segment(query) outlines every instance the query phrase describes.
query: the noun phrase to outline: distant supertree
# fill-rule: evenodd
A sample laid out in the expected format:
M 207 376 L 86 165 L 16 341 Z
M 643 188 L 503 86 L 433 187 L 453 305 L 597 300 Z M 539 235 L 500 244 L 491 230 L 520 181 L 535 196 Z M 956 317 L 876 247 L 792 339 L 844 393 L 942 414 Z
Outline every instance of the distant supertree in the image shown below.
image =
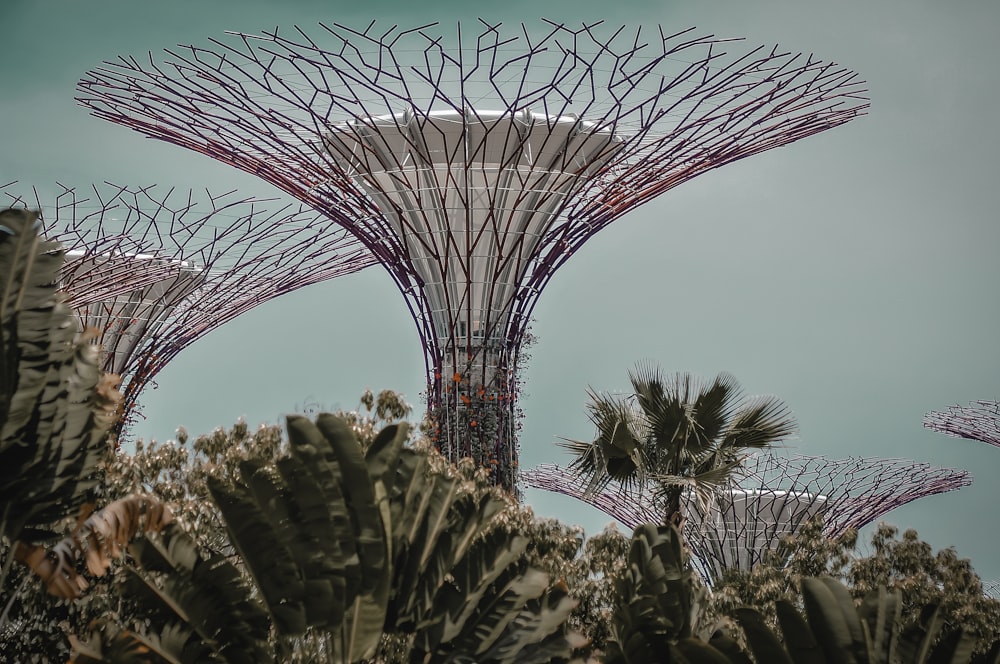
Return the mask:
M 933 411 L 926 414 L 923 421 L 924 427 L 948 435 L 980 441 L 1000 448 L 1000 403 L 993 401 L 975 401 L 964 407 L 956 405 L 949 407 L 947 411 Z
M 91 72 L 80 82 L 81 102 L 97 116 L 212 157 L 264 179 L 319 210 L 357 235 L 391 274 L 417 323 L 425 353 L 428 405 L 435 442 L 452 460 L 470 455 L 508 489 L 516 488 L 518 358 L 528 322 L 539 295 L 554 273 L 590 237 L 627 212 L 701 173 L 848 122 L 868 108 L 864 85 L 852 72 L 807 56 L 768 48 L 744 49 L 733 41 L 684 31 L 544 23 L 535 32 L 522 25 L 513 29 L 481 21 L 475 30 L 442 35 L 431 23 L 406 30 L 323 25 L 312 38 L 296 27 L 291 33 L 231 34 L 207 47 L 189 46 L 169 51 L 162 62 L 123 57 Z
M 717 494 L 712 502 L 703 505 L 690 496 L 686 505 L 685 538 L 692 551 L 695 565 L 710 584 L 727 569 L 749 570 L 778 545 L 783 535 L 796 532 L 808 519 L 820 514 L 824 517 L 824 533 L 835 538 L 850 528 L 862 528 L 895 508 L 922 497 L 954 490 L 972 483 L 968 472 L 897 459 L 853 458 L 834 460 L 821 457 L 791 456 L 764 453 L 750 456 L 732 483 Z M 642 522 L 663 522 L 666 507 L 649 485 L 636 494 L 614 484 L 599 493 L 586 495 L 585 486 L 572 471 L 553 465 L 543 465 L 523 473 L 527 486 L 556 492 L 587 502 L 632 529 Z
M 361 244 L 313 210 L 268 199 L 241 198 L 233 194 L 195 196 L 191 191 L 160 190 L 154 187 L 131 188 L 108 184 L 79 190 L 62 186 L 53 199 L 43 199 L 34 189 L 19 192 L 16 182 L 0 186 L 0 207 L 24 207 L 40 210 L 44 235 L 61 242 L 66 252 L 61 285 L 84 328 L 94 328 L 105 351 L 105 370 L 122 375 L 123 412 L 118 425 L 118 434 L 134 421 L 139 395 L 170 360 L 194 341 L 245 311 L 285 293 L 369 266 L 373 261 Z

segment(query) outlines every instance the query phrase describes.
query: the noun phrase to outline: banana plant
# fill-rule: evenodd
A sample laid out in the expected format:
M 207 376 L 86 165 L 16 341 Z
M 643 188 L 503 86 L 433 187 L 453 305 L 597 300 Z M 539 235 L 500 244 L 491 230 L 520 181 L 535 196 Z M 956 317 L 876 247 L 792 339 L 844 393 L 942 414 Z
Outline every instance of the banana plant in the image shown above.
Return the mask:
M 15 557 L 11 550 L 21 538 L 31 543 L 50 541 L 60 536 L 48 529 L 54 522 L 80 513 L 98 482 L 100 461 L 111 451 L 106 435 L 113 422 L 120 395 L 115 388 L 117 377 L 101 374 L 98 349 L 85 335 L 77 335 L 77 321 L 56 290 L 64 255 L 57 244 L 38 237 L 38 213 L 10 208 L 0 212 L 0 538 L 3 542 L 4 563 L 0 576 L 1 589 Z
M 900 629 L 901 596 L 881 589 L 872 592 L 857 606 L 846 587 L 830 577 L 806 578 L 801 582 L 805 617 L 788 601 L 779 601 L 775 606 L 782 635 L 774 634 L 759 611 L 748 607 L 737 610 L 738 621 L 745 633 L 750 652 L 745 651 L 729 633 L 719 630 L 707 642 L 695 637 L 703 590 L 694 582 L 692 571 L 684 554 L 679 533 L 673 526 L 640 525 L 633 535 L 626 574 L 616 582 L 617 604 L 613 618 L 613 630 L 605 660 L 607 664 L 687 663 L 692 664 L 928 664 L 1000 664 L 1000 642 L 978 656 L 972 655 L 980 645 L 975 637 L 958 629 L 948 629 L 937 606 L 926 606 L 919 625 L 905 630 Z
M 728 648 L 737 659 L 727 657 L 726 645 L 715 639 L 709 644 L 694 636 L 705 597 L 705 587 L 698 583 L 683 549 L 679 530 L 673 525 L 642 524 L 633 532 L 626 571 L 615 583 L 616 605 L 612 620 L 612 634 L 604 661 L 608 664 L 641 664 L 681 662 L 731 663 L 750 664 L 749 659 L 736 648 Z
M 737 617 L 746 634 L 751 651 L 757 660 L 785 664 L 933 664 L 938 662 L 952 664 L 1000 664 L 1000 642 L 979 656 L 972 656 L 979 645 L 976 637 L 959 629 L 948 630 L 938 607 L 934 605 L 924 607 L 919 625 L 900 631 L 899 620 L 902 604 L 900 595 L 881 589 L 870 592 L 857 608 L 848 590 L 838 581 L 829 577 L 803 578 L 802 591 L 805 617 L 789 602 L 782 600 L 776 604 L 778 621 L 785 639 L 779 639 L 765 623 L 760 613 L 750 607 L 738 610 Z
M 569 654 L 573 642 L 564 625 L 574 605 L 567 591 L 525 562 L 526 539 L 504 528 L 500 518 L 506 504 L 496 495 L 472 490 L 458 474 L 440 470 L 433 453 L 403 447 L 409 430 L 405 424 L 387 426 L 364 451 L 347 421 L 323 413 L 313 422 L 303 416 L 288 417 L 289 453 L 271 464 L 244 463 L 240 482 L 210 481 L 209 489 L 225 521 L 238 561 L 200 551 L 175 524 L 134 544 L 126 596 L 140 608 L 134 625 L 102 625 L 89 640 L 75 640 L 73 661 L 260 662 L 291 659 L 297 638 L 321 635 L 320 657 L 331 662 L 356 662 L 373 656 L 384 634 L 407 635 L 410 661 L 519 663 L 558 661 Z

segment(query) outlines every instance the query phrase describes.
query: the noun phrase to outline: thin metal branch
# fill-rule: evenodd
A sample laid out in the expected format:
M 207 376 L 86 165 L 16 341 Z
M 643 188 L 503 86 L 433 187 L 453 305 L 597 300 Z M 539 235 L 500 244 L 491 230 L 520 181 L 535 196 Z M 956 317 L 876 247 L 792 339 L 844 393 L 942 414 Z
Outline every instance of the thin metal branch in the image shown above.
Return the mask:
M 952 436 L 980 441 L 1000 448 L 1000 404 L 996 401 L 979 401 L 971 402 L 968 406 L 960 406 L 956 405 L 949 407 L 947 411 L 933 411 L 926 414 L 923 423 L 926 428 Z

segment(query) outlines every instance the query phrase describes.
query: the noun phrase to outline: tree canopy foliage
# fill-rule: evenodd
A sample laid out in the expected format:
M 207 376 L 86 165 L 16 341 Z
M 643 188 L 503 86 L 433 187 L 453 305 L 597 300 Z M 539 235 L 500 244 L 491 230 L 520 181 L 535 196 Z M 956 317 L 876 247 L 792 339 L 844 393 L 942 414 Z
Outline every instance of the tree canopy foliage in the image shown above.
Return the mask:
M 860 547 L 857 530 L 851 530 L 837 540 L 824 536 L 822 519 L 809 520 L 798 533 L 785 536 L 781 545 L 750 571 L 731 570 L 714 588 L 712 607 L 715 616 L 732 615 L 742 606 L 757 606 L 770 624 L 776 624 L 775 601 L 796 602 L 802 592 L 802 579 L 824 575 L 843 581 L 856 601 L 881 588 L 900 594 L 900 619 L 905 628 L 914 627 L 922 621 L 921 610 L 931 604 L 939 607 L 943 633 L 950 633 L 960 628 L 977 637 L 984 646 L 1000 639 L 1000 601 L 985 595 L 981 581 L 968 559 L 960 558 L 952 547 L 936 551 L 911 528 L 901 532 L 894 526 L 884 523 L 877 524 L 866 551 Z

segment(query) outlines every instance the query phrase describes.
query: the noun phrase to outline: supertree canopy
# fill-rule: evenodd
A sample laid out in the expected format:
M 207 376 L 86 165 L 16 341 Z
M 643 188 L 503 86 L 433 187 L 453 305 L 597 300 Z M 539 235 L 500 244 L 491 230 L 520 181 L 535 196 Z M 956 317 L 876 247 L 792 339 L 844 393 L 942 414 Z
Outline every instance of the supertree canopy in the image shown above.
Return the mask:
M 694 564 L 711 584 L 727 569 L 749 570 L 780 543 L 781 536 L 796 532 L 808 519 L 821 514 L 826 535 L 836 538 L 850 528 L 862 528 L 897 507 L 926 496 L 954 490 L 971 484 L 970 473 L 899 459 L 850 458 L 834 460 L 821 457 L 785 456 L 773 452 L 751 455 L 730 484 L 718 492 L 710 502 L 701 503 L 692 495 L 686 500 L 684 535 L 693 555 Z M 584 483 L 571 471 L 555 465 L 543 465 L 522 473 L 528 486 L 564 494 L 587 502 L 631 529 L 644 522 L 663 522 L 666 507 L 649 484 L 636 493 L 613 484 L 602 491 L 587 495 Z
M 993 401 L 975 401 L 964 407 L 956 405 L 949 407 L 947 411 L 933 411 L 926 414 L 923 423 L 926 428 L 948 435 L 980 441 L 992 445 L 1000 447 L 1000 403 Z
M 361 269 L 374 261 L 358 241 L 309 208 L 265 199 L 241 198 L 233 194 L 197 196 L 189 191 L 123 187 L 109 184 L 78 190 L 62 186 L 50 203 L 33 190 L 21 191 L 14 182 L 0 187 L 0 207 L 25 207 L 40 210 L 44 234 L 62 243 L 66 253 L 60 284 L 83 327 L 94 329 L 105 352 L 104 370 L 121 375 L 124 411 L 118 425 L 119 435 L 134 419 L 140 394 L 173 357 L 200 337 L 255 306 L 296 289 Z
M 428 378 L 428 407 L 437 444 L 452 459 L 472 455 L 503 486 L 515 488 L 517 471 L 516 412 L 518 355 L 536 299 L 554 273 L 588 238 L 633 208 L 708 170 L 849 122 L 867 109 L 864 85 L 852 71 L 805 56 L 684 31 L 546 23 L 512 28 L 482 22 L 474 28 L 444 35 L 433 23 L 409 29 L 321 25 L 311 37 L 297 27 L 289 33 L 231 34 L 208 47 L 190 46 L 168 51 L 161 61 L 122 57 L 91 72 L 80 82 L 80 101 L 97 116 L 205 154 L 260 177 L 324 213 L 359 238 L 391 274 L 416 321 L 423 342 Z

